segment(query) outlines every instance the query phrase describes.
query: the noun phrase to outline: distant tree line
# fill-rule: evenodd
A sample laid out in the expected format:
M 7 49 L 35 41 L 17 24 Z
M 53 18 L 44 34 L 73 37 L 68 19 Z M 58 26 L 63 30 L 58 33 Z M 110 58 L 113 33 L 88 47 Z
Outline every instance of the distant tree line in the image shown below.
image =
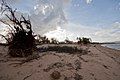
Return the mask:
M 39 44 L 75 44 L 73 43 L 82 44 L 88 44 L 92 42 L 91 38 L 86 38 L 84 37 L 80 38 L 82 37 L 78 37 L 76 38 L 77 42 L 73 41 L 72 41 L 67 38 L 63 41 L 61 42 L 54 38 L 49 39 L 45 36 L 41 37 L 43 36 L 37 35 L 36 39 L 36 43 Z

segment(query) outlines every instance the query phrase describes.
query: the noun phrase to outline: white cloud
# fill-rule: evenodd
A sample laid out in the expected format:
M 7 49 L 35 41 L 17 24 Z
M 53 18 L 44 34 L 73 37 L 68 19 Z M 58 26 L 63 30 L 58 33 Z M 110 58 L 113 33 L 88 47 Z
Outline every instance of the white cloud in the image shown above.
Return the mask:
M 55 38 L 60 41 L 64 41 L 67 37 L 71 40 L 73 40 L 73 37 L 75 37 L 74 34 L 69 31 L 66 30 L 61 28 L 61 27 L 58 26 L 56 30 L 50 31 L 44 34 L 45 35 L 50 39 L 51 38 Z
M 89 4 L 94 0 L 86 0 L 86 3 Z
M 92 34 L 93 35 L 96 30 L 97 32 L 96 28 L 93 28 L 78 24 L 70 23 L 66 24 L 64 26 L 60 27 L 59 26 L 57 30 L 51 31 L 45 34 L 46 36 L 50 38 L 54 37 L 59 40 L 62 41 L 64 41 L 66 38 L 67 37 L 71 40 L 76 41 L 76 38 L 79 37 L 85 37 L 92 38 Z
M 10 4 L 19 3 L 19 1 L 22 1 L 20 0 L 2 0 Z M 3 1 L 1 0 L 0 0 L 1 3 Z
M 119 37 L 120 33 L 120 23 L 118 22 L 114 22 L 116 23 L 113 23 L 111 27 L 104 29 L 102 29 L 96 32 L 95 35 L 96 37 L 97 35 L 97 38 L 101 41 L 107 42 L 110 41 L 108 42 L 113 41 L 120 41 L 120 35 Z
M 113 23 L 112 27 L 115 28 L 120 29 L 120 22 L 117 22 Z
M 9 31 L 9 29 L 5 27 L 8 26 L 0 22 L 0 34 L 4 35 L 5 37 Z M 5 42 L 7 41 L 1 36 L 0 37 L 0 42 L 4 43 Z
M 52 0 L 46 1 L 48 0 L 43 1 L 41 0 L 37 0 L 35 7 L 34 5 L 34 10 L 31 10 L 31 14 L 30 18 L 31 16 L 31 21 L 33 25 L 34 31 L 37 33 L 42 34 L 52 30 L 55 30 L 57 25 L 58 26 L 59 26 L 65 23 L 67 22 L 65 21 L 67 21 L 64 13 L 63 6 L 64 2 L 68 1 L 70 0 Z
M 118 21 L 117 23 L 112 24 L 112 26 L 108 28 L 104 29 L 99 28 L 97 27 L 98 28 L 87 26 L 86 26 L 79 24 L 70 23 L 66 24 L 62 27 L 58 27 L 58 29 L 56 30 L 51 31 L 45 34 L 47 36 L 50 38 L 54 37 L 59 40 L 62 41 L 67 37 L 71 40 L 76 41 L 76 37 L 87 37 L 92 39 L 92 41 L 102 42 L 106 42 L 119 41 L 120 39 L 120 35 L 119 37 L 120 31 L 120 25 L 118 25 Z

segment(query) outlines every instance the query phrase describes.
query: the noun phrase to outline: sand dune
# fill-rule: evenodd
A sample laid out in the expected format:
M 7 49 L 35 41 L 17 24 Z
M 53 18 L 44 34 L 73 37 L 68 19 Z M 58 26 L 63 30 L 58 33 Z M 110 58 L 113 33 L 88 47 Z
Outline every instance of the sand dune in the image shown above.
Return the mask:
M 5 55 L 7 55 L 6 53 L 7 49 L 5 47 L 1 46 L 0 51 L 0 80 L 120 80 L 120 52 L 119 50 L 115 50 L 100 46 L 101 45 L 95 45 L 93 44 L 89 46 L 89 52 L 87 53 L 89 54 L 81 55 L 79 54 L 81 53 L 74 54 L 62 53 L 50 52 L 45 52 L 39 53 L 39 57 L 36 58 L 27 62 L 21 63 L 22 62 L 26 59 L 23 58 L 10 58 Z M 81 46 L 83 47 L 81 48 L 87 49 L 88 47 L 88 46 Z M 53 79 L 54 75 L 57 76 L 56 79 Z M 78 45 L 77 45 L 71 45 L 73 46 L 82 47 Z M 3 50 L 4 49 L 6 50 Z

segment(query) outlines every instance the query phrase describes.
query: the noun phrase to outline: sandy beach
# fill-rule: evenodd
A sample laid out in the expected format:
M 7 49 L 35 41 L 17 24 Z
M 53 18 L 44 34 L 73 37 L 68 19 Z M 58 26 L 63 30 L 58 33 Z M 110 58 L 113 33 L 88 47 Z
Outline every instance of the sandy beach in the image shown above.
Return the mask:
M 27 60 L 24 58 L 11 58 L 6 54 L 7 50 L 7 47 L 1 46 L 0 51 L 0 80 L 116 80 L 120 80 L 120 51 L 118 50 L 111 49 L 106 47 L 103 47 L 98 44 L 92 44 L 88 46 L 86 46 L 74 45 L 74 44 L 70 46 L 74 46 L 81 47 L 84 49 L 88 49 L 88 53 L 84 55 L 82 55 L 79 53 L 75 54 L 63 53 L 51 52 L 53 51 L 45 52 L 40 52 L 42 53 L 37 52 L 35 53 L 39 53 L 39 57 L 38 57 L 35 59 L 24 62 L 23 61 Z M 52 78 L 52 74 L 55 73 L 57 77 L 58 75 L 58 79 L 56 78 L 57 79 Z M 45 46 L 47 46 L 46 44 Z

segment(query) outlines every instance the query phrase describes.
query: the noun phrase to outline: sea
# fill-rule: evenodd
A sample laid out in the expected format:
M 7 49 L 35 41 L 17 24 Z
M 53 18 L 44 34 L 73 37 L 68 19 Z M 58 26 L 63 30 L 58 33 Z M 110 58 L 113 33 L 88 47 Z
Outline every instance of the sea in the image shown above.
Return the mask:
M 119 50 L 120 50 L 120 43 L 115 43 L 117 44 L 103 44 L 102 46 L 114 49 Z

